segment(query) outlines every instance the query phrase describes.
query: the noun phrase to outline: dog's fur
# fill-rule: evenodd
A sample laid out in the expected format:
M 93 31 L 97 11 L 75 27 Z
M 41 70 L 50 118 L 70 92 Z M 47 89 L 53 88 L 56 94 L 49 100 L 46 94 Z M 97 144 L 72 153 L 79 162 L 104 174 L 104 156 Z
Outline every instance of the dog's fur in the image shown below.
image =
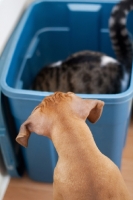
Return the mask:
M 92 136 L 91 132 L 89 128 L 85 122 L 86 118 L 93 123 L 97 121 L 100 118 L 104 104 L 101 100 L 84 100 L 78 97 L 72 93 L 65 93 L 57 92 L 55 94 L 45 98 L 33 111 L 29 117 L 21 126 L 20 131 L 16 139 L 18 143 L 26 147 L 28 144 L 28 139 L 31 132 L 35 132 L 35 133 L 49 137 L 53 142 L 59 156 L 58 162 L 54 171 L 54 200 L 130 200 L 130 198 L 126 187 L 124 181 L 118 168 L 112 161 L 101 153 L 97 147 Z

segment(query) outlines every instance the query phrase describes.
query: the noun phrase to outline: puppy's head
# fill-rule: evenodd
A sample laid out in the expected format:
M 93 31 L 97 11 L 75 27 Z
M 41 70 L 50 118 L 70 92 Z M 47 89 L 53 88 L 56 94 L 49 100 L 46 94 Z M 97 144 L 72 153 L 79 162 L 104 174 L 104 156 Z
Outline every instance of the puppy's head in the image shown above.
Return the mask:
M 57 122 L 62 120 L 69 119 L 71 120 L 71 117 L 76 117 L 86 121 L 86 117 L 90 122 L 94 123 L 100 118 L 103 108 L 104 104 L 105 103 L 99 100 L 86 99 L 82 99 L 74 94 L 74 93 L 69 92 L 67 93 L 57 92 L 52 95 L 48 97 L 44 98 L 44 99 L 32 112 L 28 119 L 21 125 L 19 133 L 16 139 L 16 141 L 22 145 L 22 146 L 27 147 L 28 145 L 28 140 L 32 131 L 40 135 L 42 135 L 46 136 L 50 138 L 51 132 L 53 127 L 55 127 Z

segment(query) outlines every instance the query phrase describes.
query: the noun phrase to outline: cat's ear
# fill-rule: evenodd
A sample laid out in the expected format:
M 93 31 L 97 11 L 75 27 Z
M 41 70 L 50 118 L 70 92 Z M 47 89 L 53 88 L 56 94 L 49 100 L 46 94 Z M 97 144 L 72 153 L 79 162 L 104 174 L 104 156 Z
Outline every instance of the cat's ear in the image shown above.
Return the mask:
M 88 109 L 87 119 L 92 123 L 96 123 L 94 122 L 98 121 L 101 116 L 103 110 L 104 102 L 99 100 L 93 100 L 89 99 L 91 100 L 84 100 L 86 105 L 85 108 L 86 106 L 86 112 Z

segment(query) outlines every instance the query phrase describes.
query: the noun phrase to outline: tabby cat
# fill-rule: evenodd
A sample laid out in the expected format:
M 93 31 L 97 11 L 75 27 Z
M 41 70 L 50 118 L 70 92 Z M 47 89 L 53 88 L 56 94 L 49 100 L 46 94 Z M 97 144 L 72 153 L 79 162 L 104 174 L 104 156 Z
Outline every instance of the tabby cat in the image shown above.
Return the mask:
M 114 94 L 122 92 L 126 90 L 129 84 L 131 71 L 132 61 L 132 43 L 126 28 L 126 24 L 127 16 L 130 10 L 133 10 L 133 0 L 124 0 L 114 6 L 109 21 L 109 26 L 110 34 L 112 45 L 116 55 L 117 60 L 114 59 L 102 53 L 89 51 L 84 51 L 78 52 L 73 54 L 65 60 L 56 62 L 44 67 L 38 74 L 35 79 L 33 85 L 33 90 L 46 91 L 52 91 L 50 92 L 61 91 L 65 92 L 69 91 L 77 93 L 102 94 Z

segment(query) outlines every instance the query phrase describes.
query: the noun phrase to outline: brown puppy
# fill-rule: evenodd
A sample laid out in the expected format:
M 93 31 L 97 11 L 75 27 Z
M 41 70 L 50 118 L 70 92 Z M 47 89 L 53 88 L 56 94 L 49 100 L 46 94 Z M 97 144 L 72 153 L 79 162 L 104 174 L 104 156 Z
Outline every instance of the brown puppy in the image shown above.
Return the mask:
M 54 171 L 54 200 L 130 200 L 128 192 L 120 172 L 116 165 L 108 158 L 101 153 L 97 147 L 92 136 L 91 132 L 85 122 L 86 118 L 93 123 L 99 119 L 102 112 L 103 107 L 104 103 L 98 100 L 84 100 L 78 97 L 72 93 L 65 93 L 57 92 L 55 94 L 45 98 L 33 111 L 29 117 L 22 125 L 19 133 L 16 139 L 18 143 L 26 147 L 28 144 L 28 139 L 31 132 L 35 132 L 35 133 L 49 137 L 53 142 L 59 156 L 58 162 Z

